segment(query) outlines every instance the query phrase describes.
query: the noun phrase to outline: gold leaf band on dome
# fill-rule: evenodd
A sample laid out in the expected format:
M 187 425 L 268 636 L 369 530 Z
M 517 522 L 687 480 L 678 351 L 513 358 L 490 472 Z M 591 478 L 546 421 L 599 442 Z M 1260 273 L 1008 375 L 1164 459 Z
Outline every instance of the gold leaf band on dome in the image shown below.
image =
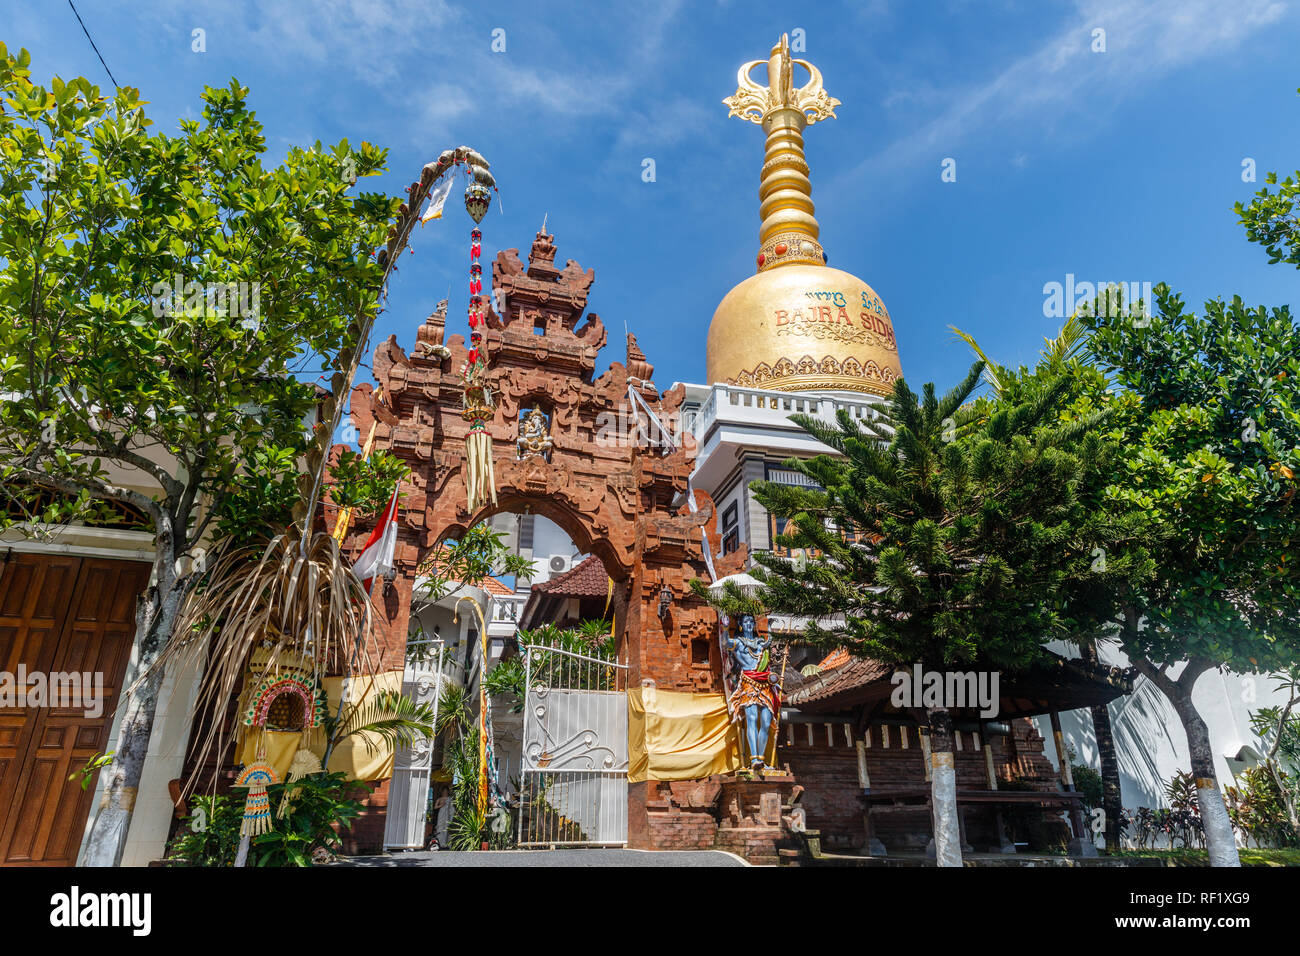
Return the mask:
M 842 362 L 829 354 L 818 360 L 807 354 L 796 360 L 783 357 L 771 365 L 763 361 L 752 370 L 743 370 L 727 383 L 732 385 L 788 391 L 834 389 L 867 392 L 878 395 L 888 395 L 898 377 L 894 370 L 869 359 L 861 362 L 851 356 Z
M 897 352 L 897 346 L 893 331 L 887 317 L 883 318 L 865 312 L 860 314 L 862 325 L 856 326 L 846 318 L 841 322 L 834 322 L 830 314 L 831 306 L 822 306 L 808 310 L 808 315 L 797 309 L 792 316 L 778 309 L 775 335 L 779 337 L 811 337 L 819 341 L 832 340 L 847 344 L 869 344 L 888 351 Z

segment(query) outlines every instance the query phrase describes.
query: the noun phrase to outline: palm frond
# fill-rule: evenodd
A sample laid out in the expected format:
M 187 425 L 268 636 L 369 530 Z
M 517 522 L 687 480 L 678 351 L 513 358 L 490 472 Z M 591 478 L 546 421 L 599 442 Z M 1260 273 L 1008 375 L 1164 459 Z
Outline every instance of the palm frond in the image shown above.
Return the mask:
M 437 730 L 440 734 L 453 728 L 458 734 L 462 734 L 473 724 L 472 707 L 469 692 L 462 686 L 448 683 L 444 685 L 440 698 Z
M 420 738 L 432 739 L 436 736 L 434 708 L 429 705 L 417 703 L 402 693 L 386 690 L 376 694 L 369 700 L 348 712 L 331 736 L 336 743 L 355 735 L 377 734 L 394 748 L 408 747 Z M 362 740 L 368 753 L 373 754 L 379 749 L 371 736 L 363 736 Z
M 1085 348 L 1088 338 L 1087 330 L 1077 313 L 1067 320 L 1055 339 L 1044 338 L 1045 346 L 1040 352 L 1042 359 L 1051 368 L 1059 368 L 1066 363 L 1078 359 L 1090 364 Z
M 983 371 L 985 380 L 993 390 L 995 394 L 1001 394 L 1004 388 L 1006 372 L 1005 368 L 994 361 L 988 356 L 973 336 L 954 326 L 949 326 L 955 335 L 968 345 L 985 366 Z
M 274 673 L 282 661 L 296 658 L 311 661 L 318 681 L 324 678 L 327 666 L 365 671 L 369 662 L 364 637 L 371 632 L 370 597 L 329 534 L 315 533 L 303 550 L 301 541 L 292 531 L 275 537 L 261 553 L 253 547 L 233 549 L 218 556 L 201 587 L 192 592 L 181 610 L 172 637 L 148 673 L 161 672 L 174 661 L 203 672 L 190 718 L 202 713 L 221 714 L 238 691 L 254 648 L 269 647 L 265 664 L 252 680 Z M 232 729 L 225 720 L 206 720 L 206 733 L 194 745 L 194 770 L 182 789 L 188 794 L 209 755 L 225 753 Z

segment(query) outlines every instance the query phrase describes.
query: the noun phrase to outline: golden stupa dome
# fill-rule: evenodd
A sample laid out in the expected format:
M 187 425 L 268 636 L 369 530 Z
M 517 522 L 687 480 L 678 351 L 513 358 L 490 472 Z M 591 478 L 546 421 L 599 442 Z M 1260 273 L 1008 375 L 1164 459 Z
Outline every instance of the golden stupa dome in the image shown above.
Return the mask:
M 892 323 L 879 297 L 867 283 L 849 273 L 823 265 L 793 264 L 760 272 L 735 286 L 719 304 L 709 329 L 707 348 L 707 374 L 709 383 L 721 382 L 779 390 L 839 389 L 887 394 L 901 373 Z
M 839 102 L 825 93 L 819 71 L 808 62 L 791 58 L 787 36 L 783 36 L 767 61 L 768 87 L 761 87 L 749 77 L 759 60 L 741 66 L 737 93 L 724 101 L 734 115 L 762 125 L 767 135 L 760 187 L 760 245 L 756 261 L 758 272 L 733 288 L 720 302 L 708 331 L 707 381 L 783 390 L 847 390 L 886 395 L 902 374 L 892 323 L 881 299 L 867 283 L 849 273 L 826 266 L 812 201 L 809 169 L 803 152 L 803 129 L 809 124 L 832 117 Z M 799 89 L 793 88 L 793 67 L 797 64 L 808 71 L 811 79 Z

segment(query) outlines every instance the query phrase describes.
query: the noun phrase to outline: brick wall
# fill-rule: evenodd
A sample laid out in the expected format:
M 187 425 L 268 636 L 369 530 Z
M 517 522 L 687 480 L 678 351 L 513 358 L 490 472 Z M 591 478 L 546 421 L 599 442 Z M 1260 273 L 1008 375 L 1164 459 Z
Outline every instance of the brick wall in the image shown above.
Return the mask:
M 778 764 L 788 767 L 805 790 L 800 802 L 807 815 L 807 827 L 821 831 L 823 846 L 830 850 L 855 850 L 864 846 L 865 832 L 857 756 L 857 740 L 863 740 L 868 776 L 873 790 L 928 786 L 917 728 L 874 724 L 865 737 L 846 724 L 788 724 L 779 730 Z M 1011 721 L 1011 737 L 991 737 L 995 771 L 999 780 L 1026 779 L 1038 789 L 1056 790 L 1056 775 L 1043 754 L 1044 743 L 1029 720 Z M 888 848 L 921 848 L 930 840 L 931 828 L 928 810 L 922 806 L 914 812 L 873 815 L 873 832 Z M 954 753 L 959 789 L 988 789 L 984 758 L 974 734 L 966 730 L 956 735 L 961 748 Z M 996 842 L 992 811 L 981 807 L 966 809 L 967 839 L 979 850 Z
M 382 851 L 385 826 L 385 818 L 388 801 L 389 779 L 370 784 L 374 790 L 364 801 L 365 807 L 353 822 L 351 829 L 342 832 L 343 842 L 342 852 L 349 855 L 378 853 Z
M 655 780 L 643 783 L 630 785 L 630 796 L 634 798 L 644 794 L 643 813 L 637 827 L 630 818 L 629 845 L 664 850 L 708 849 L 714 847 L 718 826 L 715 807 L 682 807 L 672 800 L 670 785 Z

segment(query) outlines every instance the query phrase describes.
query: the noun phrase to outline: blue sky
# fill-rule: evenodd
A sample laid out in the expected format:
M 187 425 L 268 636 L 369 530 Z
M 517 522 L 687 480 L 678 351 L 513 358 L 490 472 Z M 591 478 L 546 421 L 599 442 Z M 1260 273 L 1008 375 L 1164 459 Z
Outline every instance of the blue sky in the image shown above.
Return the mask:
M 1026 0 L 1022 2 L 701 3 L 489 4 L 364 0 L 201 2 L 79 0 L 77 7 L 119 83 L 139 87 L 162 129 L 200 110 L 199 90 L 237 77 L 250 91 L 275 160 L 292 144 L 367 140 L 390 148 L 390 175 L 365 185 L 399 195 L 426 162 L 450 145 L 471 144 L 489 159 L 502 193 L 483 225 L 485 262 L 501 247 L 527 248 L 546 214 L 560 252 L 597 271 L 589 304 L 612 333 L 602 361 L 621 360 L 624 322 L 656 366 L 656 383 L 703 380 L 706 329 L 718 300 L 753 270 L 762 133 L 722 107 L 741 62 L 762 58 L 781 33 L 801 28 L 829 93 L 842 101 L 837 119 L 812 126 L 805 135 L 822 238 L 832 264 L 861 276 L 879 292 L 893 317 L 906 378 L 952 384 L 970 363 L 969 351 L 947 331 L 950 323 L 973 333 L 1000 362 L 1030 361 L 1061 320 L 1044 316 L 1044 283 L 1077 280 L 1169 283 L 1191 302 L 1239 293 L 1253 305 L 1295 303 L 1300 271 L 1268 264 L 1262 250 L 1246 242 L 1231 206 L 1261 186 L 1264 172 L 1300 167 L 1300 3 L 1271 0 Z M 458 209 L 415 235 L 415 256 L 405 256 L 375 341 L 394 333 L 409 350 L 417 325 L 451 286 L 450 332 L 463 329 L 468 218 Z M 35 77 L 83 75 L 109 82 L 65 0 L 0 1 L 0 40 L 32 51 Z M 943 159 L 956 159 L 957 182 L 941 182 Z M 1241 181 L 1246 158 L 1254 159 L 1261 183 Z M 645 158 L 655 159 L 657 181 L 641 180 Z M 1091 50 L 1095 29 L 1105 29 L 1106 52 Z M 497 29 L 505 30 L 505 53 L 490 48 Z M 192 51 L 195 29 L 203 29 L 206 52 Z

